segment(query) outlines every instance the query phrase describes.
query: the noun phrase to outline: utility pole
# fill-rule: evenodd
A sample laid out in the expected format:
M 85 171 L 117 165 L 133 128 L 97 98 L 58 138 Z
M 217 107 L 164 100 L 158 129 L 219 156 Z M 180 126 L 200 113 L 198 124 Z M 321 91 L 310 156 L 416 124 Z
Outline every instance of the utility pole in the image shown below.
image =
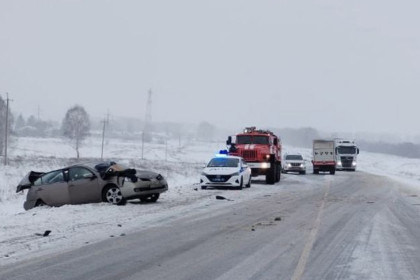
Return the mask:
M 101 160 L 103 160 L 104 145 L 105 133 L 106 124 L 107 126 L 109 123 L 109 112 L 108 110 L 106 118 L 102 121 L 103 125 L 102 135 L 102 139 L 101 156 Z
M 165 161 L 169 160 L 168 159 L 168 138 L 166 135 L 165 142 Z
M 146 111 L 144 125 L 142 135 L 142 154 L 141 158 L 144 159 L 144 143 L 147 142 L 145 141 L 150 142 L 151 138 L 151 125 L 152 115 L 151 111 L 152 105 L 152 91 L 150 88 L 148 92 L 148 97 L 146 107 Z
M 6 114 L 5 131 L 5 143 L 4 160 L 4 165 L 6 166 L 8 163 L 7 158 L 8 144 L 8 140 L 9 120 L 9 102 L 13 100 L 11 100 L 10 101 L 9 96 L 7 92 L 6 93 L 6 97 L 7 95 L 6 102 Z
M 152 113 L 152 91 L 150 88 L 148 92 L 148 97 L 146 107 L 145 121 L 144 125 L 144 129 L 145 135 L 144 134 L 145 141 L 148 141 L 148 143 L 151 139 L 151 131 Z
M 141 155 L 141 159 L 144 159 L 144 130 L 142 133 L 142 142 Z

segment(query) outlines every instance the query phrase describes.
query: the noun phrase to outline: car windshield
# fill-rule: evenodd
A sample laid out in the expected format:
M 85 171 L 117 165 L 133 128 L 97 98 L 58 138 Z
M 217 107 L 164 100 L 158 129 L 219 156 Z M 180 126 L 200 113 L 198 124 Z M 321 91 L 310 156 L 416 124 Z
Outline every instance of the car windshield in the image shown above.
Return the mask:
M 237 136 L 237 144 L 265 144 L 265 145 L 269 144 L 269 138 L 266 136 L 257 136 L 243 135 L 239 135 L 241 136 Z
M 209 162 L 207 167 L 237 167 L 239 163 L 239 159 L 235 158 L 214 158 Z
M 337 149 L 338 154 L 356 154 L 356 147 L 354 146 L 344 147 L 346 146 L 339 146 Z
M 300 155 L 287 155 L 286 158 L 286 160 L 303 160 L 303 157 Z

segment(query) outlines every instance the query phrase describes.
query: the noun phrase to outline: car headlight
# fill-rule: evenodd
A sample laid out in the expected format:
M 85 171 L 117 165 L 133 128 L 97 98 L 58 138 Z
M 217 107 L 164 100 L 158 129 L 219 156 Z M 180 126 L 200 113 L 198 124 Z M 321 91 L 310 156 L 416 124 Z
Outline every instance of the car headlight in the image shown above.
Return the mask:
M 264 161 L 261 165 L 261 168 L 269 168 L 269 163 L 265 162 Z
M 305 164 L 301 163 L 300 166 L 301 167 L 305 167 Z
M 289 163 L 288 162 L 287 167 L 291 167 L 291 164 Z
M 337 165 L 341 166 L 342 164 L 340 160 L 339 162 L 338 160 Z
M 356 166 L 356 162 L 353 161 L 352 164 L 354 166 Z

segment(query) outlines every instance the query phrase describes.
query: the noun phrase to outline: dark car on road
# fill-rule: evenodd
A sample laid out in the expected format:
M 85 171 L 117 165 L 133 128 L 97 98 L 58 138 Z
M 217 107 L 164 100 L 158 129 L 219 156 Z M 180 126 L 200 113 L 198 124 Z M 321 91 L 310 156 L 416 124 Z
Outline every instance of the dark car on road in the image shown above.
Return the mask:
M 143 202 L 156 202 L 161 193 L 168 190 L 168 186 L 167 182 L 163 176 L 155 172 L 151 171 L 128 168 L 114 162 L 102 162 L 90 164 L 78 164 L 52 171 L 46 172 L 38 172 L 32 171 L 27 174 L 18 185 L 16 192 L 18 192 L 28 189 L 27 197 L 23 207 L 27 210 L 40 205 L 59 206 L 67 204 L 78 204 L 100 202 L 106 202 L 119 205 L 123 204 L 130 199 L 139 199 Z

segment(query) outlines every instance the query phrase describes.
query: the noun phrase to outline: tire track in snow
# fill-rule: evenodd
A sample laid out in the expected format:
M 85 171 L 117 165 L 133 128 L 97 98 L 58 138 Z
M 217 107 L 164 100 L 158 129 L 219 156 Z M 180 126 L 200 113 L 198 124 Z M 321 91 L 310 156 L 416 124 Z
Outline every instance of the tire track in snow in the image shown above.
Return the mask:
M 311 251 L 315 242 L 317 234 L 320 228 L 321 220 L 324 210 L 328 195 L 331 185 L 331 178 L 327 183 L 326 188 L 319 211 L 313 226 L 310 232 L 309 237 L 305 245 L 296 268 L 291 279 L 294 280 L 301 280 L 304 273 L 307 262 Z

